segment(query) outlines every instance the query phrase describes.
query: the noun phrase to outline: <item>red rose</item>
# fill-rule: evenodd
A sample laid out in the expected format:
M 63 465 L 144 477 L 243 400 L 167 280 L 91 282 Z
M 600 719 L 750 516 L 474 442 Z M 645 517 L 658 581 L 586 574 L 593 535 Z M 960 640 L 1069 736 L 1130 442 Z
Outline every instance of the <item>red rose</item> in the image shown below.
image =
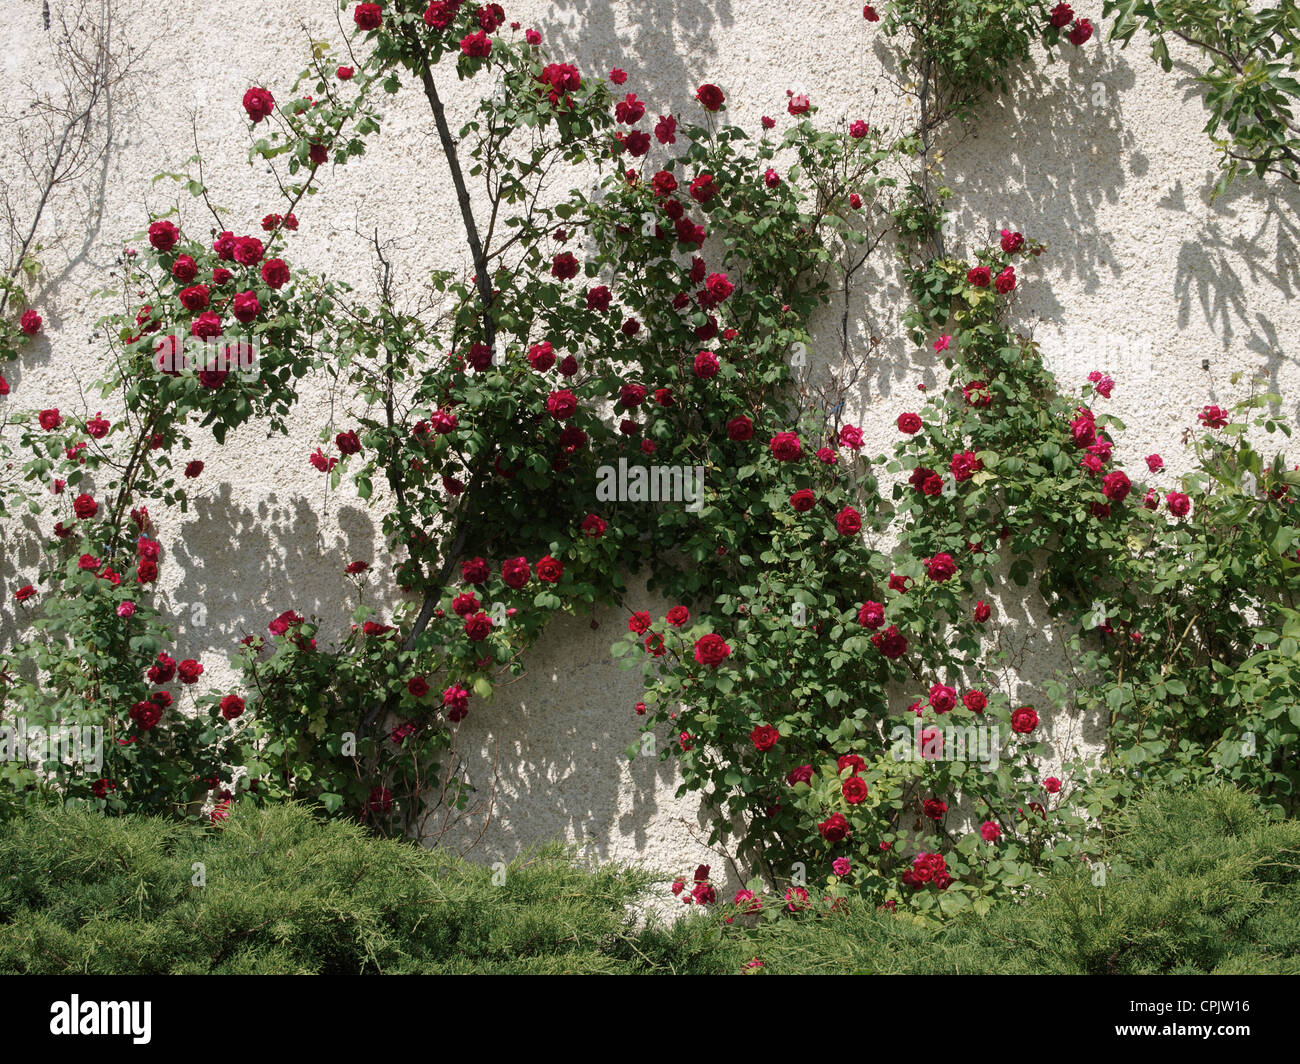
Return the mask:
M 843 781 L 841 788 L 843 796 L 848 804 L 853 805 L 859 804 L 867 798 L 869 793 L 867 784 L 856 774 Z
M 801 489 L 790 496 L 790 502 L 794 510 L 799 513 L 806 513 L 814 507 L 816 500 L 814 493 L 809 489 Z
M 1060 29 L 1070 24 L 1074 17 L 1074 13 L 1071 5 L 1067 2 L 1060 2 L 1052 10 L 1050 16 L 1050 24 L 1054 27 Z
M 352 79 L 355 73 L 354 68 L 347 66 L 338 66 L 336 73 L 337 78 L 344 81 Z
M 750 734 L 750 739 L 756 751 L 765 752 L 773 748 L 780 739 L 780 735 L 777 729 L 770 725 L 761 725 L 754 728 Z
M 563 566 L 561 562 L 547 554 L 537 561 L 536 572 L 540 581 L 551 583 L 555 583 L 559 581 L 563 573 Z
M 666 615 L 666 619 L 669 624 L 675 627 L 680 627 L 689 621 L 690 615 L 688 609 L 680 604 L 669 609 Z
M 716 668 L 731 652 L 730 646 L 719 636 L 712 632 L 701 637 L 695 644 L 694 656 L 697 663 Z
M 975 606 L 973 616 L 975 621 L 979 623 L 984 623 L 989 619 L 991 612 L 990 608 L 986 602 L 979 600 Z
M 850 834 L 849 824 L 846 818 L 840 813 L 834 813 L 829 818 L 818 825 L 819 831 L 823 838 L 832 843 L 838 843 Z
M 290 272 L 285 262 L 277 257 L 265 262 L 262 267 L 261 275 L 266 284 L 270 287 L 278 290 L 290 280 Z
M 878 632 L 871 637 L 871 641 L 886 658 L 895 659 L 906 653 L 908 644 L 906 638 L 900 633 L 895 625 L 891 625 L 883 632 Z
M 991 278 L 991 272 L 989 267 L 983 266 L 973 268 L 967 272 L 967 282 L 977 287 L 986 287 L 990 284 Z
M 17 601 L 22 602 L 32 597 L 37 593 L 35 589 L 32 585 L 25 585 L 17 590 L 14 597 Z
M 261 311 L 261 306 L 254 291 L 249 290 L 235 295 L 232 302 L 232 312 L 235 318 L 242 323 L 247 324 L 253 321 Z
M 1103 477 L 1102 486 L 1105 496 L 1115 502 L 1122 502 L 1131 491 L 1131 482 L 1125 473 L 1119 470 L 1114 470 Z
M 205 668 L 200 663 L 192 659 L 186 659 L 181 661 L 177 667 L 178 677 L 181 683 L 188 685 L 195 684 Z
M 503 562 L 501 570 L 502 577 L 507 586 L 517 590 L 523 587 L 528 583 L 531 574 L 529 564 L 525 558 L 521 556 Z
M 429 692 L 429 686 L 423 675 L 417 675 L 409 680 L 407 685 L 408 691 L 412 696 L 418 699 L 423 697 Z
M 559 421 L 566 420 L 574 416 L 578 407 L 577 397 L 570 390 L 560 390 L 550 394 L 547 400 L 547 409 L 553 418 Z
M 710 301 L 715 306 L 724 301 L 735 291 L 734 283 L 730 282 L 726 274 L 721 272 L 716 272 L 709 275 L 705 283 L 705 287 Z
M 473 641 L 485 640 L 493 627 L 491 619 L 486 613 L 480 612 L 471 616 L 465 620 L 464 629 L 469 639 Z
M 33 309 L 26 309 L 21 316 L 19 324 L 21 330 L 25 335 L 34 336 L 40 331 L 43 321 L 40 315 Z
M 946 553 L 939 553 L 930 558 L 923 559 L 922 563 L 926 569 L 928 577 L 937 582 L 943 582 L 955 575 L 957 570 L 952 556 Z
M 1165 495 L 1167 505 L 1171 513 L 1179 517 L 1185 516 L 1190 511 L 1190 499 L 1186 494 L 1179 492 L 1172 492 Z
M 660 144 L 675 144 L 676 118 L 671 115 L 660 115 L 654 130 L 655 136 Z
M 149 226 L 148 233 L 150 244 L 160 252 L 164 253 L 172 249 L 179 239 L 179 230 L 171 221 L 159 221 L 153 223 Z
M 730 420 L 727 424 L 727 434 L 730 441 L 743 442 L 752 438 L 754 430 L 752 421 L 748 417 L 741 415 Z
M 1004 229 L 1001 232 L 1001 246 L 1003 251 L 1008 254 L 1014 254 L 1022 248 L 1025 242 L 1022 234 Z
M 1014 732 L 1025 734 L 1032 732 L 1039 722 L 1039 718 L 1035 710 L 1027 705 L 1015 710 L 1011 716 L 1011 727 Z
M 38 418 L 38 422 L 44 431 L 52 431 L 60 427 L 62 423 L 62 418 L 57 407 L 40 411 Z
M 861 520 L 860 515 L 854 508 L 846 506 L 836 517 L 836 528 L 840 535 L 853 535 L 861 531 Z
M 987 698 L 982 691 L 974 690 L 965 694 L 962 699 L 964 705 L 970 710 L 975 713 L 982 713 L 987 706 Z
M 142 731 L 148 731 L 155 727 L 161 718 L 161 709 L 154 703 L 147 701 L 141 701 L 132 705 L 128 715 Z
M 462 53 L 467 56 L 477 58 L 485 58 L 490 55 L 492 44 L 491 40 L 485 32 L 481 31 L 463 37 L 460 43 Z
M 1207 405 L 1197 417 L 1207 428 L 1222 428 L 1227 424 L 1229 415 L 1228 411 L 1216 405 Z
M 972 451 L 963 451 L 953 456 L 950 463 L 950 470 L 956 482 L 963 482 L 968 479 L 983 468 L 981 460 Z
M 158 567 L 155 561 L 145 558 L 139 561 L 137 568 L 137 579 L 138 583 L 145 584 L 152 583 L 157 579 L 158 573 Z
M 98 505 L 91 495 L 86 493 L 82 493 L 75 498 L 73 505 L 74 512 L 79 519 L 88 520 L 95 516 L 98 510 Z
M 579 264 L 572 253 L 565 251 L 554 256 L 551 271 L 552 275 L 562 281 L 572 279 L 579 272 Z
M 709 173 L 702 173 L 692 180 L 689 189 L 690 196 L 701 204 L 705 204 L 717 194 L 718 190 L 715 184 L 713 175 Z
M 716 355 L 709 351 L 700 351 L 695 358 L 693 366 L 694 375 L 701 379 L 710 379 L 716 376 L 719 370 L 719 362 Z
M 243 106 L 253 124 L 259 123 L 270 115 L 274 106 L 274 101 L 272 95 L 268 90 L 258 87 L 254 87 L 247 90 L 243 97 Z
M 1013 290 L 1016 286 L 1016 280 L 1014 267 L 1008 266 L 1000 272 L 996 279 L 995 284 L 996 291 L 1001 294 L 1006 294 Z
M 920 418 L 916 413 L 902 413 L 897 420 L 897 426 L 901 432 L 908 434 L 914 434 L 922 428 L 922 422 Z
M 870 629 L 877 629 L 884 624 L 884 605 L 874 601 L 868 601 L 859 609 L 858 620 L 861 625 Z
M 948 810 L 947 804 L 940 800 L 934 798 L 930 798 L 923 801 L 923 809 L 924 815 L 931 819 L 938 821 L 942 819 Z
M 1093 31 L 1093 27 L 1091 23 L 1088 19 L 1084 18 L 1076 21 L 1067 35 L 1067 39 L 1075 46 L 1080 46 L 1091 38 Z
M 778 461 L 790 461 L 797 460 L 802 453 L 800 440 L 796 434 L 789 432 L 782 432 L 772 437 L 770 441 L 771 452 Z
M 476 557 L 462 563 L 462 577 L 467 583 L 478 585 L 486 583 L 490 574 L 486 561 L 480 557 Z
M 222 716 L 228 721 L 236 719 L 245 711 L 245 701 L 237 695 L 229 694 L 222 698 L 219 705 Z
M 382 23 L 382 12 L 381 5 L 377 3 L 361 3 L 354 9 L 354 22 L 361 31 L 369 31 L 378 29 Z
M 939 714 L 944 714 L 953 709 L 956 703 L 956 692 L 954 688 L 943 684 L 933 684 L 930 689 L 928 695 L 928 704 Z
M 698 86 L 696 98 L 705 109 L 711 112 L 717 112 L 724 105 L 725 97 L 719 86 L 709 83 Z
M 1058 778 L 1053 777 L 1049 777 L 1043 780 L 1043 785 L 1044 789 L 1053 794 L 1057 793 L 1061 789 L 1062 783 Z
M 650 614 L 645 611 L 638 611 L 629 618 L 627 626 L 629 631 L 639 634 L 645 633 L 649 628 L 652 622 Z

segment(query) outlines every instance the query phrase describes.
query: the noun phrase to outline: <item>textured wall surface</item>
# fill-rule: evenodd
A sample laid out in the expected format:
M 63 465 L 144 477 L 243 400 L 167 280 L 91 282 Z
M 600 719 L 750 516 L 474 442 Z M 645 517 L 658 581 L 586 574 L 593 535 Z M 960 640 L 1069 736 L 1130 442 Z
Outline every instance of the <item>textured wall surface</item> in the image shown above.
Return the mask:
M 1122 52 L 1097 38 L 1023 74 L 1010 96 L 986 104 L 976 129 L 947 137 L 943 167 L 956 195 L 955 245 L 972 249 L 1007 225 L 1048 243 L 1050 252 L 1024 271 L 1017 311 L 1067 388 L 1076 389 L 1094 367 L 1119 382 L 1106 409 L 1127 422 L 1117 459 L 1129 468 L 1157 450 L 1176 474 L 1188 465 L 1182 438 L 1202 404 L 1239 399 L 1249 385 L 1229 381 L 1234 370 L 1263 371 L 1295 419 L 1300 392 L 1290 340 L 1297 335 L 1295 205 L 1281 192 L 1247 181 L 1210 206 L 1215 164 L 1199 96 L 1183 74 L 1162 75 L 1139 42 Z M 342 40 L 331 0 L 175 0 L 124 11 L 134 40 L 149 47 L 143 75 L 113 114 L 112 147 L 103 170 L 89 175 L 81 194 L 61 197 L 45 220 L 46 275 L 36 295 L 47 329 L 9 375 L 15 405 L 116 414 L 85 390 L 103 369 L 93 323 L 109 307 L 90 295 L 155 212 L 180 201 L 186 222 L 207 227 L 199 204 L 152 174 L 184 168 L 198 143 L 213 201 L 230 210 L 233 228 L 253 231 L 276 197 L 265 167 L 248 165 L 249 126 L 239 100 L 250 83 L 284 94 L 304 62 L 308 37 Z M 690 799 L 676 799 L 672 767 L 621 753 L 635 737 L 639 676 L 617 670 L 607 650 L 624 627 L 621 614 L 557 622 L 529 659 L 529 675 L 473 710 L 458 739 L 475 783 L 497 791 L 493 817 L 474 853 L 490 861 L 558 835 L 582 842 L 595 857 L 638 858 L 675 872 L 707 859 L 707 818 Z M 593 77 L 620 65 L 652 113 L 690 112 L 695 85 L 714 80 L 728 91 L 730 119 L 754 131 L 764 113 L 782 117 L 787 88 L 808 91 L 828 126 L 846 116 L 901 130 L 910 118 L 882 38 L 853 2 L 813 5 L 803 0 L 670 0 L 529 2 L 509 5 L 507 15 L 542 31 L 548 51 Z M 379 551 L 378 517 L 346 489 L 330 497 L 305 458 L 341 407 L 323 388 L 305 394 L 287 440 L 247 427 L 220 449 L 207 440 L 194 456 L 207 462 L 198 504 L 163 527 L 165 591 L 180 612 L 181 650 L 203 660 L 214 683 L 230 678 L 224 663 L 234 641 L 288 607 L 326 619 L 346 617 L 350 591 L 342 566 Z M 389 243 L 398 285 L 410 292 L 429 268 L 468 265 L 447 172 L 422 95 L 408 90 L 392 99 L 366 157 L 325 180 L 324 193 L 298 211 L 303 226 L 289 246 L 292 262 L 374 288 L 373 233 Z M 917 384 L 941 384 L 943 367 L 904 341 L 898 322 L 903 295 L 887 252 L 851 294 L 853 348 L 880 337 L 846 413 L 867 432 L 867 455 L 892 446 L 896 415 L 919 405 Z M 6 0 L 0 11 L 0 46 L 10 115 L 22 112 L 26 83 L 40 85 L 52 75 L 41 0 Z M 1021 649 L 1021 668 L 1001 681 L 1028 697 L 1053 666 L 1052 637 L 1036 615 L 1004 601 L 1005 636 Z M 6 538 L 0 580 L 7 588 L 37 561 Z M 456 128 L 471 87 L 440 74 Z M 827 313 L 815 357 L 837 357 L 839 316 Z M 22 197 L 21 158 L 0 154 L 0 182 Z M 1089 740 L 1087 722 L 1057 721 L 1059 748 Z M 12 636 L 11 596 L 5 595 L 0 632 Z M 1099 2 L 1074 6 L 1100 25 Z M 187 623 L 196 602 L 206 609 L 205 624 Z

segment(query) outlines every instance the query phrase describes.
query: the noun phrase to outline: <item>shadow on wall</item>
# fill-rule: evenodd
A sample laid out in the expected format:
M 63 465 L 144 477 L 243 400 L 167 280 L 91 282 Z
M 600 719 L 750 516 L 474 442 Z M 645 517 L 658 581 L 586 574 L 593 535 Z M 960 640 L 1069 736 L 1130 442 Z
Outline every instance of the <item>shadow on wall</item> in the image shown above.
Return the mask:
M 718 55 L 717 43 L 722 31 L 734 23 L 731 0 L 660 0 L 636 5 L 635 19 L 629 18 L 621 34 L 615 20 L 616 5 L 603 0 L 555 0 L 550 9 L 545 34 L 563 47 L 555 49 L 557 55 L 567 50 L 580 64 L 582 75 L 604 77 L 616 65 L 629 73 L 629 85 L 654 86 L 653 106 L 668 114 L 669 107 L 679 111 L 692 99 L 694 87 L 708 72 L 711 60 Z
M 178 622 L 177 641 L 187 656 L 214 655 L 230 657 L 243 634 L 265 634 L 265 625 L 286 608 L 322 620 L 321 641 L 335 644 L 347 632 L 355 594 L 343 570 L 354 559 L 374 561 L 375 531 L 370 515 L 359 508 L 344 506 L 337 519 L 346 539 L 324 546 L 319 517 L 307 500 L 299 496 L 282 505 L 274 494 L 258 500 L 255 508 L 235 504 L 230 483 L 223 483 L 217 493 L 199 498 L 170 555 L 184 576 L 169 597 Z M 248 609 L 253 602 L 267 602 L 265 618 Z M 204 608 L 196 615 L 195 604 Z
M 694 797 L 673 798 L 680 778 L 672 761 L 660 761 L 652 749 L 629 760 L 625 750 L 640 741 L 639 720 L 633 708 L 644 692 L 640 670 L 615 671 L 609 648 L 623 630 L 623 613 L 606 609 L 589 616 L 556 618 L 529 654 L 526 678 L 496 688 L 492 702 L 475 701 L 457 736 L 469 780 L 477 789 L 471 804 L 492 787 L 494 758 L 497 790 L 489 829 L 467 856 L 477 861 L 510 861 L 542 840 L 566 838 L 575 842 L 587 858 L 637 858 L 667 874 L 684 872 L 680 825 L 699 844 L 697 860 L 709 860 L 706 845 L 712 819 Z M 482 815 L 453 824 L 439 842 L 461 851 L 474 842 L 483 826 Z M 657 750 L 675 738 L 656 731 Z M 666 603 L 637 603 L 662 614 Z

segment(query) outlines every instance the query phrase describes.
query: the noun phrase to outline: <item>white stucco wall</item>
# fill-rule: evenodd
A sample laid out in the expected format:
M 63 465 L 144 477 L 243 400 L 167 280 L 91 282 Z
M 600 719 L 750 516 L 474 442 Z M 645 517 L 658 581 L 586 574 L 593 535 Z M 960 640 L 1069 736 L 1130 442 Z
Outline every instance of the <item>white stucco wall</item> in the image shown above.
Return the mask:
M 1158 450 L 1175 473 L 1188 467 L 1182 436 L 1203 404 L 1239 399 L 1248 385 L 1229 383 L 1234 370 L 1264 371 L 1294 420 L 1300 408 L 1292 340 L 1297 334 L 1296 196 L 1245 180 L 1214 207 L 1206 205 L 1216 166 L 1198 96 L 1178 75 L 1162 75 L 1139 41 L 1122 53 L 1099 36 L 1020 78 L 1014 95 L 988 104 L 977 129 L 947 145 L 943 167 L 957 194 L 957 240 L 968 248 L 1008 225 L 1049 244 L 1049 252 L 1023 273 L 1019 310 L 1066 386 L 1077 388 L 1091 368 L 1110 372 L 1118 382 L 1107 408 L 1129 424 L 1117 456 L 1129 468 Z M 304 60 L 307 35 L 339 40 L 332 0 L 178 0 L 125 11 L 137 40 L 153 42 L 134 102 L 119 109 L 103 185 L 90 184 L 97 222 L 84 241 L 87 205 L 67 196 L 49 213 L 45 236 L 65 239 L 46 259 L 48 283 L 36 293 L 46 332 L 7 375 L 15 391 L 7 403 L 116 416 L 108 405 L 80 394 L 103 371 L 90 333 L 104 306 L 88 295 L 148 217 L 177 198 L 172 185 L 149 183 L 154 172 L 183 168 L 197 137 L 214 202 L 233 210 L 234 228 L 253 232 L 274 198 L 269 175 L 246 162 L 250 129 L 239 100 L 250 83 L 284 94 Z M 624 627 L 621 614 L 557 622 L 529 658 L 529 677 L 474 708 L 459 738 L 475 782 L 486 786 L 493 749 L 499 776 L 495 811 L 476 855 L 492 861 L 557 835 L 583 842 L 594 856 L 642 859 L 672 872 L 725 861 L 702 846 L 708 827 L 694 802 L 673 797 L 678 782 L 669 766 L 622 756 L 637 732 L 638 675 L 618 670 L 607 649 Z M 812 5 L 803 0 L 671 0 L 528 2 L 509 5 L 506 15 L 540 30 L 550 51 L 592 77 L 620 65 L 651 112 L 688 111 L 696 84 L 715 80 L 729 93 L 729 118 L 755 131 L 762 113 L 783 117 L 786 88 L 808 90 L 827 125 L 846 116 L 900 129 L 908 110 L 888 77 L 883 39 L 854 2 Z M 305 393 L 287 441 L 248 427 L 220 449 L 209 440 L 193 455 L 207 462 L 197 507 L 163 523 L 164 585 L 173 602 L 206 606 L 206 625 L 180 624 L 182 650 L 203 660 L 215 685 L 230 677 L 224 658 L 237 639 L 288 607 L 345 623 L 346 562 L 377 557 L 379 517 L 344 490 L 325 502 L 324 481 L 305 462 L 330 414 L 330 396 L 319 389 Z M 294 263 L 373 286 L 372 231 L 390 241 L 398 286 L 409 292 L 428 268 L 469 265 L 446 170 L 424 98 L 409 88 L 393 99 L 366 158 L 325 179 L 324 193 L 298 211 L 303 226 L 289 248 Z M 920 405 L 916 384 L 941 382 L 943 367 L 904 341 L 896 319 L 905 299 L 887 267 L 855 297 L 855 327 L 882 337 L 847 418 L 865 427 L 870 455 L 892 447 L 897 413 Z M 6 0 L 0 11 L 0 47 L 11 114 L 23 107 L 22 83 L 50 76 L 41 0 Z M 1051 669 L 1049 641 L 1032 615 L 1012 617 L 1013 638 L 1027 641 L 1021 685 L 1029 688 Z M 8 590 L 37 560 L 9 537 L 0 560 L 0 581 Z M 457 128 L 468 89 L 439 74 Z M 20 189 L 20 159 L 2 153 L 0 181 Z M 836 320 L 827 315 L 820 355 L 834 357 Z M 185 218 L 207 228 L 197 203 L 184 196 Z M 0 632 L 12 634 L 12 599 L 5 593 Z M 1086 0 L 1074 7 L 1100 25 L 1100 3 Z

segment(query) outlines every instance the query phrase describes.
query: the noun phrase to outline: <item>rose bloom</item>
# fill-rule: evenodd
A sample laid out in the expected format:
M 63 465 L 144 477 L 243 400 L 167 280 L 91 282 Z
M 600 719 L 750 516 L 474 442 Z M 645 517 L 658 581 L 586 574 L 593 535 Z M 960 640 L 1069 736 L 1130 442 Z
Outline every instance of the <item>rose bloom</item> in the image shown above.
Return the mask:
M 1062 785 L 1061 781 L 1055 777 L 1048 777 L 1043 780 L 1043 785 L 1044 789 L 1053 794 L 1058 793 Z
M 98 504 L 88 493 L 82 493 L 75 498 L 73 505 L 74 512 L 79 519 L 88 520 L 94 517 L 98 510 Z
M 485 560 L 479 556 L 461 563 L 462 578 L 468 583 L 480 586 L 488 580 L 490 572 Z
M 608 527 L 606 522 L 597 515 L 591 514 L 584 517 L 580 527 L 584 534 L 591 538 L 598 538 L 603 536 Z
M 285 262 L 281 259 L 273 258 L 265 262 L 262 267 L 261 276 L 268 286 L 278 290 L 290 280 L 290 272 Z
M 700 351 L 695 358 L 693 368 L 695 376 L 702 379 L 710 379 L 716 376 L 719 370 L 719 362 L 716 355 L 709 351 Z
M 382 23 L 382 10 L 379 3 L 361 3 L 354 9 L 354 22 L 361 31 L 368 31 L 378 29 Z
M 1114 502 L 1122 502 L 1131 491 L 1131 482 L 1125 473 L 1119 470 L 1114 470 L 1106 475 L 1102 480 L 1103 493 Z
M 336 71 L 336 77 L 340 80 L 346 81 L 352 79 L 355 73 L 354 68 L 347 66 L 339 66 Z
M 858 450 L 862 448 L 864 444 L 863 434 L 860 428 L 852 425 L 846 425 L 841 428 L 838 438 L 840 445 L 848 447 L 854 450 Z
M 1168 508 L 1173 515 L 1180 517 L 1185 516 L 1190 510 L 1190 499 L 1186 494 L 1179 492 L 1173 492 L 1166 494 L 1165 498 Z
M 501 570 L 502 577 L 507 586 L 517 590 L 525 586 L 530 578 L 530 568 L 526 558 L 520 556 L 503 562 Z
M 893 624 L 882 632 L 878 632 L 871 637 L 871 641 L 886 658 L 895 659 L 907 652 L 907 640 Z
M 787 774 L 787 782 L 792 786 L 801 782 L 806 783 L 810 782 L 813 774 L 813 770 L 811 765 L 805 765 L 797 767 Z
M 1164 469 L 1164 463 L 1162 457 L 1158 454 L 1152 454 L 1147 456 L 1145 460 L 1150 472 L 1157 473 Z
M 968 283 L 977 287 L 986 287 L 990 284 L 991 278 L 991 272 L 989 267 L 985 266 L 973 267 L 968 271 L 967 278 Z
M 254 87 L 247 90 L 243 97 L 242 103 L 251 121 L 255 124 L 259 123 L 271 114 L 274 106 L 274 101 L 272 95 L 268 90 L 258 87 Z
M 646 611 L 638 611 L 630 617 L 627 624 L 628 630 L 637 634 L 643 634 L 648 630 L 652 622 L 650 614 Z
M 179 230 L 171 221 L 160 221 L 150 224 L 148 232 L 150 244 L 157 250 L 165 253 L 175 246 L 179 238 Z
M 922 428 L 922 422 L 919 416 L 914 413 L 908 412 L 900 415 L 897 420 L 897 426 L 901 432 L 908 434 L 914 434 Z
M 551 393 L 548 397 L 546 407 L 552 417 L 559 421 L 566 420 L 574 416 L 578 407 L 577 397 L 570 390 L 561 390 Z
M 1066 36 L 1070 43 L 1076 46 L 1080 46 L 1092 37 L 1093 27 L 1091 23 L 1087 18 L 1077 20 Z
M 192 659 L 184 659 L 177 666 L 178 677 L 181 683 L 188 685 L 195 684 L 205 668 L 200 663 Z
M 730 646 L 719 636 L 712 632 L 701 637 L 695 644 L 694 655 L 696 663 L 716 668 L 731 652 Z
M 774 457 L 781 461 L 790 461 L 797 460 L 802 453 L 800 440 L 796 434 L 789 432 L 782 432 L 772 437 L 770 441 L 770 449 Z
M 695 97 L 705 109 L 712 112 L 717 112 L 724 105 L 725 97 L 721 89 L 710 82 L 699 86 Z
M 1200 413 L 1198 417 L 1202 424 L 1209 428 L 1222 428 L 1227 424 L 1229 415 L 1226 410 L 1216 405 L 1207 405 Z
M 846 506 L 836 517 L 836 528 L 840 535 L 852 535 L 861 531 L 861 520 L 860 515 L 854 508 Z
M 928 698 L 928 703 L 938 714 L 944 714 L 953 709 L 956 703 L 956 690 L 948 685 L 935 684 L 930 687 Z
M 1067 2 L 1061 2 L 1052 8 L 1050 16 L 1050 24 L 1054 27 L 1060 29 L 1070 24 L 1074 17 L 1074 13 L 1071 5 Z
M 481 641 L 487 638 L 493 626 L 491 619 L 485 612 L 479 612 L 467 618 L 464 623 L 464 629 L 466 634 L 471 641 Z
M 850 834 L 849 824 L 846 818 L 841 813 L 835 813 L 817 826 L 823 838 L 832 843 L 840 842 Z M 802 888 L 793 888 L 797 890 L 802 890 Z M 806 891 L 803 896 L 806 900 Z
M 1035 710 L 1028 706 L 1023 706 L 1013 712 L 1011 718 L 1011 727 L 1014 732 L 1025 734 L 1032 732 L 1039 722 L 1039 718 Z
M 874 601 L 866 601 L 858 612 L 858 620 L 861 625 L 873 630 L 881 627 L 884 622 L 884 605 Z
M 1016 279 L 1014 267 L 1008 266 L 997 277 L 995 283 L 996 291 L 1001 294 L 1006 294 L 1013 290 L 1016 286 Z
M 562 252 L 554 256 L 551 271 L 552 275 L 561 280 L 568 280 L 576 276 L 579 270 L 579 265 L 573 254 L 569 252 Z
M 752 421 L 748 417 L 741 415 L 730 420 L 727 424 L 727 434 L 729 439 L 736 442 L 743 442 L 752 438 L 754 430 Z
M 778 730 L 770 725 L 761 725 L 755 727 L 750 734 L 751 741 L 755 749 L 760 752 L 765 752 L 775 746 L 780 737 Z
M 981 460 L 972 451 L 964 451 L 953 455 L 950 464 L 950 470 L 956 482 L 964 482 L 983 468 Z
M 981 836 L 985 842 L 994 842 L 998 840 L 1002 833 L 1000 826 L 996 823 L 992 821 L 985 821 L 981 826 Z
M 1024 245 L 1024 238 L 1022 234 L 1005 229 L 1001 229 L 1001 239 L 1000 243 L 1003 251 L 1008 254 L 1013 254 L 1020 250 Z
M 798 116 L 804 114 L 809 110 L 811 105 L 807 96 L 802 94 L 797 94 L 790 97 L 787 107 L 788 113 L 792 116 Z
M 842 794 L 848 804 L 853 805 L 859 804 L 867 798 L 869 792 L 867 784 L 856 774 L 843 781 L 841 786 Z
M 21 316 L 19 323 L 21 331 L 28 336 L 34 336 L 40 331 L 43 321 L 40 315 L 33 309 L 26 309 Z
M 976 622 L 981 624 L 987 621 L 991 615 L 991 610 L 987 603 L 980 599 L 976 605 L 973 612 L 973 617 Z
M 798 513 L 806 513 L 814 507 L 816 500 L 814 493 L 809 489 L 801 489 L 790 495 L 790 502 L 793 509 Z
M 666 615 L 667 622 L 674 627 L 680 627 L 688 622 L 690 618 L 689 610 L 684 606 L 678 605 L 669 609 Z
M 557 583 L 563 575 L 563 566 L 561 562 L 549 555 L 545 555 L 537 563 L 536 570 L 539 580 L 550 583 Z
M 948 553 L 939 553 L 930 558 L 924 559 L 923 564 L 930 579 L 940 582 L 947 580 L 956 574 L 957 570 L 954 561 Z

